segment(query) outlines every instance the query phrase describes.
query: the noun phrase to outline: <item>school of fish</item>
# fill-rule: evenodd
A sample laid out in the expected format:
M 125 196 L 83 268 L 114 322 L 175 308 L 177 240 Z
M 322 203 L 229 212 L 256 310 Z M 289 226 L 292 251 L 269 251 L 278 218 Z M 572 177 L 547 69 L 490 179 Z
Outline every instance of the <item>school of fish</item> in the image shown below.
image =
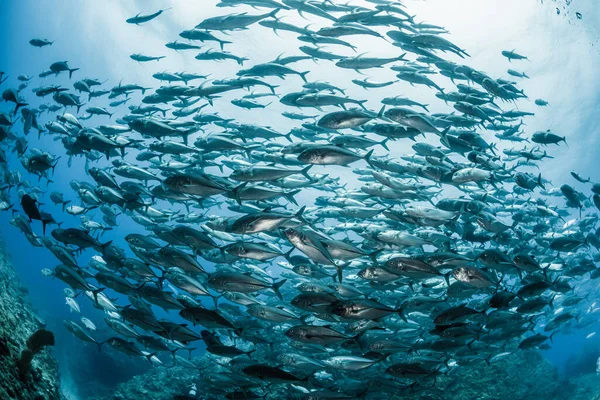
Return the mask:
M 162 55 L 131 54 L 132 61 L 157 64 L 156 88 L 121 82 L 113 87 L 64 61 L 57 61 L 36 77 L 20 75 L 11 87 L 8 73 L 0 73 L 3 108 L 0 114 L 1 210 L 12 214 L 11 221 L 33 246 L 44 247 L 54 256 L 41 272 L 65 283 L 66 303 L 75 316 L 64 325 L 79 340 L 157 364 L 198 368 L 189 356 L 195 348 L 205 348 L 214 368 L 199 370 L 200 390 L 210 398 L 249 399 L 287 397 L 301 399 L 381 399 L 429 390 L 438 377 L 464 365 L 492 363 L 520 349 L 550 348 L 553 333 L 591 325 L 598 308 L 579 287 L 600 276 L 596 265 L 600 243 L 597 211 L 600 207 L 600 186 L 573 171 L 573 179 L 592 188 L 584 194 L 566 183 L 556 188 L 538 168 L 556 148 L 567 151 L 565 137 L 550 131 L 528 132 L 525 121 L 535 113 L 519 109 L 551 106 L 543 99 L 530 99 L 514 80 L 527 79 L 528 58 L 514 50 L 503 51 L 496 62 L 506 62 L 507 77 L 492 77 L 468 66 L 469 51 L 450 41 L 445 28 L 420 21 L 398 0 L 367 0 L 352 3 L 328 0 L 221 0 L 213 14 L 165 44 L 168 50 L 197 53 L 198 71 L 218 62 L 239 64 L 235 76 L 159 71 Z M 237 37 L 251 32 L 284 36 L 294 54 L 270 60 L 240 56 L 226 50 Z M 72 193 L 53 191 L 53 171 L 69 167 L 73 157 L 85 157 L 87 180 L 71 180 Z M 291 128 L 285 131 L 243 121 L 246 113 L 261 113 L 264 108 L 280 110 Z M 417 87 L 447 111 L 430 114 L 428 105 L 397 94 L 408 85 Z M 357 35 L 368 36 L 373 46 L 390 46 L 388 57 L 371 57 L 351 43 Z M 334 68 L 355 79 L 330 82 L 311 80 L 311 68 Z M 138 25 L 139 30 L 169 10 L 165 9 L 118 22 Z M 56 147 L 45 150 L 29 146 L 32 133 L 55 138 Z M 345 95 L 348 86 L 357 86 L 380 102 Z M 82 315 L 79 303 L 89 301 L 106 316 Z M 224 101 L 240 108 L 239 116 L 218 114 Z M 51 52 L 53 40 L 33 38 L 29 44 Z M 297 13 L 308 21 L 304 28 L 287 22 L 285 17 Z M 130 219 L 140 229 L 125 233 L 117 219 Z M 394 81 L 375 81 L 382 68 L 395 73 Z M 72 87 L 52 83 L 57 75 L 68 75 Z M 280 80 L 295 85 L 296 91 L 281 91 Z M 227 7 L 241 8 L 239 13 L 220 14 Z M 78 226 L 73 217 L 56 215 L 56 208 L 81 220 Z M 85 265 L 80 261 L 86 253 L 92 259 Z M 8 167 L 17 156 L 19 168 Z

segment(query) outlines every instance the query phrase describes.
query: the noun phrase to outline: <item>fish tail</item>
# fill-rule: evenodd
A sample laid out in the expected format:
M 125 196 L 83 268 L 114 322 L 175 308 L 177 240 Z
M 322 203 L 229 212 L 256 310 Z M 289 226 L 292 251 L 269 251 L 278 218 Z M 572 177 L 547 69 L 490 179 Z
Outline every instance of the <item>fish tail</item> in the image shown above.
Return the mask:
M 241 184 L 233 189 L 231 190 L 232 194 L 239 205 L 241 205 L 242 204 L 241 199 L 239 195 L 239 191 L 243 189 L 248 183 L 249 182 L 245 182 Z
M 165 275 L 165 271 L 162 269 L 160 269 L 161 273 L 161 276 L 156 278 L 158 279 L 157 280 L 156 284 L 161 290 L 163 287 L 163 283 L 166 278 Z M 138 289 L 144 286 L 145 284 L 146 283 L 142 283 L 137 289 Z
M 90 211 L 94 209 L 98 208 L 98 206 L 88 206 L 90 207 L 85 207 L 85 211 L 82 213 L 85 214 Z
M 406 323 L 408 323 L 407 317 L 406 316 L 404 312 L 405 311 L 403 307 L 402 306 L 396 310 L 397 313 L 400 318 Z
M 375 265 L 377 265 L 377 256 L 385 250 L 383 249 L 378 249 L 368 254 L 369 258 L 372 260 Z
M 298 210 L 294 216 L 294 218 L 296 218 L 300 220 L 301 221 L 308 223 L 308 222 L 303 216 L 303 214 L 306 208 L 306 206 L 303 206 Z
M 230 44 L 233 42 L 224 40 L 219 40 L 219 42 L 221 50 L 224 50 L 224 45 L 226 44 Z
M 367 163 L 367 164 L 373 168 L 375 168 L 371 162 L 371 158 L 374 151 L 375 150 L 371 150 L 365 154 L 364 159 Z
M 272 289 L 278 297 L 282 300 L 283 300 L 282 294 L 280 293 L 280 289 L 283 284 L 287 281 L 287 279 L 283 279 L 278 282 L 273 283 L 272 288 Z
M 180 348 L 176 348 L 170 351 L 172 355 L 172 356 L 175 360 L 176 353 L 179 349 L 180 351 Z
M 306 75 L 311 71 L 307 71 L 299 73 L 300 77 L 302 78 L 305 83 L 308 83 L 306 77 Z
M 296 248 L 292 246 L 287 252 L 283 254 L 283 257 L 287 260 L 289 261 L 289 258 L 291 254 L 295 249 Z
M 313 164 L 310 165 L 306 167 L 301 170 L 301 174 L 307 178 L 308 180 L 312 181 L 312 177 L 308 174 L 308 171 L 312 168 Z M 305 208 L 304 206 L 303 208 Z
M 69 69 L 69 79 L 73 78 L 72 77 L 72 73 L 80 69 L 81 68 L 72 68 L 74 69 Z
M 223 296 L 222 293 L 221 295 L 215 296 L 211 295 L 211 297 L 213 300 L 215 308 L 216 310 L 218 307 L 218 299 Z
M 369 331 L 368 329 L 361 332 L 355 336 L 350 339 L 358 344 L 360 344 L 359 342 L 362 337 L 365 333 Z
M 276 15 L 281 9 L 282 8 L 277 8 L 275 9 L 267 15 L 269 16 L 267 17 L 271 17 L 275 19 L 275 20 L 279 20 L 278 19 Z
M 542 177 L 541 172 L 538 176 L 537 183 L 538 185 L 544 189 L 545 189 L 545 186 L 542 181 Z
M 148 360 L 148 362 L 152 363 L 152 357 L 156 356 L 157 352 L 156 352 L 146 355 L 143 356 Z
M 284 197 L 290 202 L 297 206 L 298 204 L 295 198 L 293 197 L 297 194 L 301 192 L 301 190 L 296 190 L 285 194 Z
M 61 157 L 61 156 L 57 157 L 56 156 L 55 162 L 51 167 L 53 174 L 55 170 L 56 165 L 57 167 L 58 162 Z
M 390 138 L 387 138 L 378 143 L 385 149 L 385 150 L 390 151 L 388 147 L 387 146 L 387 142 L 388 142 Z
M 343 278 L 343 269 L 346 265 L 345 263 L 344 265 L 338 264 L 334 264 L 335 268 L 336 268 L 337 274 L 338 282 L 341 283 Z
M 101 292 L 105 290 L 107 288 L 97 288 L 99 289 L 92 290 L 92 292 L 94 299 L 95 302 L 98 303 L 97 299 L 97 295 Z M 102 343 L 104 343 L 103 341 Z
M 29 104 L 27 103 L 17 102 L 14 110 L 13 115 L 17 115 L 16 114 L 19 108 L 28 106 Z
M 450 287 L 450 276 L 452 273 L 453 272 L 449 272 L 443 275 L 443 276 L 445 280 L 448 287 Z

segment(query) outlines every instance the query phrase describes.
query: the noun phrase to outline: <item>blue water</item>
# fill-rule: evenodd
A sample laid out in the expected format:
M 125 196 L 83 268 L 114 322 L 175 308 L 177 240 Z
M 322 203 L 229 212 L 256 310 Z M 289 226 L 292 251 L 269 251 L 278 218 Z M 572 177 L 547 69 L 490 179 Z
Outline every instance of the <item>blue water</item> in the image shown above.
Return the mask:
M 564 9 L 561 2 L 510 0 L 439 0 L 410 2 L 411 9 L 423 20 L 444 26 L 452 33 L 451 39 L 471 53 L 470 65 L 498 76 L 507 68 L 507 63 L 498 63 L 500 50 L 517 48 L 531 59 L 531 63 L 521 64 L 534 79 L 520 83 L 531 98 L 543 98 L 551 104 L 547 109 L 536 109 L 536 118 L 528 121 L 528 132 L 550 129 L 568 137 L 568 151 L 553 151 L 555 159 L 544 164 L 544 176 L 557 184 L 568 182 L 578 190 L 584 187 L 570 178 L 569 171 L 575 170 L 600 182 L 597 156 L 600 137 L 597 133 L 597 108 L 600 101 L 599 47 L 600 17 L 595 0 L 581 0 Z M 75 80 L 88 77 L 107 81 L 104 90 L 121 82 L 158 87 L 151 74 L 162 70 L 228 74 L 235 71 L 237 65 L 226 63 L 215 64 L 194 62 L 192 53 L 177 53 L 164 47 L 165 42 L 177 39 L 181 30 L 190 28 L 214 11 L 214 0 L 178 1 L 169 12 L 142 27 L 125 24 L 125 19 L 141 11 L 145 13 L 167 7 L 167 1 L 142 1 L 116 2 L 59 0 L 53 1 L 22 0 L 3 2 L 0 6 L 0 69 L 10 75 L 7 85 L 17 86 L 16 75 L 23 74 L 36 76 L 55 61 L 68 60 L 70 66 L 80 68 L 71 81 L 66 74 L 47 78 L 46 82 L 70 87 Z M 59 263 L 46 248 L 33 248 L 16 228 L 9 224 L 10 213 L 0 213 L 0 230 L 24 286 L 29 289 L 29 300 L 58 338 L 55 352 L 61 366 L 64 379 L 81 383 L 95 374 L 101 384 L 110 385 L 149 368 L 141 363 L 133 370 L 127 370 L 131 365 L 122 364 L 115 369 L 114 358 L 96 354 L 95 347 L 84 348 L 62 325 L 63 319 L 78 319 L 65 304 L 62 282 L 41 276 L 41 269 L 54 267 Z M 586 339 L 587 334 L 600 329 L 598 324 L 570 334 L 555 335 L 552 348 L 543 354 L 565 374 L 568 359 L 579 356 L 590 342 L 598 344 L 598 337 Z M 235 33 L 232 39 L 235 43 L 229 50 L 238 55 L 265 61 L 283 53 L 291 55 L 284 40 L 271 40 L 273 33 L 264 31 L 264 38 Z M 88 180 L 83 159 L 74 157 L 70 168 L 63 159 L 53 175 L 52 191 L 63 192 L 67 200 L 76 200 L 68 182 L 72 180 Z M 62 153 L 60 144 L 47 135 L 38 140 L 35 130 L 27 137 L 30 148 L 40 148 L 57 155 Z M 254 114 L 234 109 L 226 102 L 222 114 L 243 113 L 248 120 L 277 120 L 276 111 L 267 110 Z M 62 212 L 48 200 L 42 207 L 66 226 L 79 226 L 79 219 Z M 158 63 L 138 64 L 128 57 L 133 53 L 169 56 Z M 84 316 L 99 322 L 104 316 L 87 301 L 79 301 Z M 119 216 L 119 231 L 129 233 L 142 230 L 128 218 Z M 40 49 L 29 46 L 28 41 L 35 36 L 57 41 L 51 46 Z M 102 240 L 114 240 L 119 247 L 127 248 L 122 235 L 107 231 Z M 95 100 L 95 106 L 107 107 L 109 101 L 105 98 Z M 332 72 L 322 71 L 322 78 L 336 81 Z M 26 97 L 34 108 L 36 98 L 32 93 Z M 584 16 L 580 21 L 574 15 L 573 6 Z M 141 95 L 135 93 L 129 104 L 136 104 Z M 94 117 L 97 122 L 109 123 L 108 117 Z M 41 226 L 34 222 L 34 231 L 41 233 Z M 13 168 L 20 168 L 19 162 L 13 158 Z M 47 185 L 43 180 L 38 186 L 44 191 Z M 33 187 L 38 185 L 34 178 L 28 177 Z M 556 12 L 557 5 L 562 11 L 560 16 Z M 290 22 L 303 22 L 290 17 Z M 268 35 L 270 45 L 264 46 Z

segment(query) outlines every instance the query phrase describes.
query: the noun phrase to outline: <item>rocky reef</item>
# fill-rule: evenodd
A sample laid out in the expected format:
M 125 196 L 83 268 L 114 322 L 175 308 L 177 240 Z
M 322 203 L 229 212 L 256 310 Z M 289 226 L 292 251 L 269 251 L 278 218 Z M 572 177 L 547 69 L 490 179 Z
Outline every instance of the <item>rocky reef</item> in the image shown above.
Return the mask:
M 491 364 L 479 363 L 475 365 L 456 368 L 446 375 L 440 375 L 433 386 L 426 390 L 389 397 L 408 400 L 443 400 L 451 398 L 455 400 L 489 400 L 508 399 L 531 400 L 545 399 L 560 400 L 600 400 L 600 377 L 594 373 L 568 379 L 559 376 L 557 369 L 537 351 L 520 351 Z M 216 399 L 221 397 L 213 397 L 202 390 L 202 375 L 214 374 L 216 368 L 206 359 L 195 359 L 194 363 L 200 367 L 196 370 L 179 366 L 171 367 L 155 367 L 150 371 L 118 386 L 117 390 L 109 396 L 101 397 L 92 400 L 171 400 L 185 397 L 192 383 L 198 386 L 198 399 Z M 269 398 L 296 398 L 288 393 L 279 393 L 275 385 Z
M 565 397 L 565 399 L 574 400 L 600 400 L 600 376 L 594 373 L 595 374 L 588 374 L 569 379 L 569 384 L 565 391 L 565 392 L 570 394 L 570 397 Z
M 416 400 L 442 400 L 450 398 L 454 400 L 489 400 L 508 399 L 531 400 L 545 399 L 562 400 L 579 400 L 600 399 L 600 380 L 596 374 L 585 375 L 569 381 L 560 377 L 556 368 L 537 351 L 520 351 L 488 365 L 482 362 L 475 365 L 454 368 L 447 374 L 437 377 L 435 384 L 430 388 L 400 395 L 392 398 Z M 196 383 L 198 387 L 198 399 L 217 399 L 203 392 L 202 387 L 202 376 L 215 373 L 215 366 L 210 366 L 206 359 L 195 359 L 194 362 L 199 366 L 198 370 L 178 366 L 174 367 L 156 367 L 147 373 L 136 377 L 130 381 L 120 385 L 112 395 L 94 400 L 170 400 L 188 393 L 191 383 Z M 272 398 L 292 398 L 288 394 L 278 393 L 276 387 L 272 388 Z
M 0 240 L 0 399 L 39 400 L 46 400 L 63 399 L 59 389 L 59 383 L 57 365 L 47 348 L 51 344 L 50 335 L 39 330 L 43 327 L 43 322 L 38 318 L 26 300 L 26 290 L 21 286 L 2 243 Z
M 456 368 L 447 375 L 439 377 L 436 386 L 415 398 L 421 400 L 431 400 L 446 399 L 451 392 L 453 400 L 487 400 L 510 399 L 528 400 L 549 399 L 570 399 L 568 383 L 560 377 L 556 368 L 550 363 L 537 351 L 518 351 L 518 352 L 493 363 L 489 365 L 482 363 Z
M 110 395 L 105 397 L 99 397 L 89 400 L 134 400 L 138 399 L 151 400 L 173 400 L 175 397 L 187 394 L 192 383 L 196 383 L 200 388 L 199 377 L 199 370 L 178 366 L 171 367 L 159 366 L 153 368 L 145 374 L 138 375 L 129 381 L 118 386 L 116 391 Z M 198 399 L 205 399 L 200 389 L 199 393 Z

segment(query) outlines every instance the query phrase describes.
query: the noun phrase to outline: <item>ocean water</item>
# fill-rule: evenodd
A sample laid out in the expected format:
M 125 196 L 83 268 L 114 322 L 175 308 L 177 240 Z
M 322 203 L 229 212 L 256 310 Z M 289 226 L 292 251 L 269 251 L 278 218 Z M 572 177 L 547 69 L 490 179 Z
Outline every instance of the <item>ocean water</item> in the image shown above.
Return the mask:
M 237 71 L 284 56 L 304 55 L 297 47 L 309 44 L 297 40 L 295 33 L 271 30 L 255 23 L 245 30 L 212 34 L 226 41 L 225 50 L 248 60 L 241 66 L 234 61 L 199 61 L 194 58 L 198 52 L 220 48 L 215 42 L 187 42 L 178 34 L 211 17 L 233 13 L 264 14 L 272 9 L 242 5 L 234 8 L 216 7 L 217 0 L 175 1 L 84 2 L 62 1 L 44 2 L 26 0 L 3 2 L 0 17 L 0 68 L 8 77 L 0 91 L 20 86 L 19 74 L 33 77 L 19 93 L 30 109 L 53 103 L 52 96 L 36 97 L 32 88 L 57 84 L 76 94 L 72 83 L 89 76 L 103 82 L 97 89 L 110 90 L 121 82 L 149 88 L 144 95 L 135 90 L 126 104 L 111 108 L 107 96 L 88 100 L 86 93 L 78 93 L 85 104 L 77 114 L 75 107 L 66 109 L 88 127 L 113 123 L 129 113 L 128 105 L 140 105 L 142 98 L 164 84 L 151 76 L 161 71 L 198 73 L 209 77 L 189 82 L 194 88 L 205 80 L 235 78 Z M 596 161 L 599 139 L 595 114 L 600 100 L 599 49 L 600 17 L 594 0 L 555 1 L 519 0 L 404 0 L 407 12 L 416 20 L 444 27 L 449 33 L 442 36 L 470 54 L 464 60 L 455 54 L 436 52 L 441 57 L 483 72 L 494 78 L 511 78 L 529 98 L 497 103 L 505 111 L 516 108 L 536 114 L 523 119 L 524 137 L 547 129 L 566 139 L 566 143 L 541 147 L 530 141 L 513 143 L 495 138 L 492 131 L 476 127 L 489 143 L 496 142 L 498 151 L 514 148 L 539 149 L 554 157 L 522 169 L 536 175 L 541 172 L 548 189 L 568 184 L 588 197 L 581 216 L 598 219 L 589 183 L 577 182 L 570 171 L 599 182 Z M 80 156 L 69 157 L 57 134 L 39 133 L 34 129 L 24 136 L 22 121 L 16 121 L 11 131 L 27 140 L 29 151 L 36 148 L 62 158 L 49 176 L 51 183 L 26 172 L 14 151 L 15 141 L 6 139 L 0 145 L 8 157 L 8 171 L 18 171 L 29 186 L 9 188 L 15 211 L 0 212 L 0 231 L 31 303 L 57 339 L 52 353 L 59 362 L 63 392 L 68 399 L 109 398 L 120 385 L 155 368 L 143 357 L 129 357 L 104 344 L 100 353 L 95 345 L 80 341 L 65 328 L 63 321 L 88 317 L 99 329 L 91 333 L 99 342 L 116 335 L 103 321 L 105 314 L 83 295 L 76 298 L 81 316 L 65 305 L 64 282 L 41 274 L 41 270 L 61 264 L 45 247 L 34 247 L 10 220 L 23 211 L 19 203 L 18 189 L 37 194 L 41 210 L 48 212 L 65 228 L 81 226 L 80 217 L 67 214 L 49 199 L 50 192 L 61 192 L 71 205 L 83 205 L 69 182 L 76 181 L 95 183 L 85 170 L 89 166 L 108 168 L 118 155 L 107 160 L 101 153 L 93 163 Z M 547 347 L 536 351 L 565 379 L 596 373 L 596 361 L 600 357 L 599 324 L 595 322 L 597 281 L 588 278 L 589 274 L 568 279 L 573 291 L 557 295 L 557 304 L 569 293 L 586 298 L 573 307 L 546 309 L 538 318 L 536 331 L 545 334 L 542 327 L 554 316 L 567 311 L 577 318 L 558 327 Z M 375 119 L 383 97 L 402 96 L 429 105 L 428 114 L 458 112 L 435 96 L 436 90 L 400 80 L 387 87 L 364 89 L 350 80 L 367 78 L 379 82 L 397 80 L 389 65 L 357 71 L 336 67 L 334 60 L 304 60 L 288 65 L 298 71 L 307 71 L 308 82 L 325 81 L 344 89 L 348 98 L 368 100 L 365 104 Z M 201 113 L 212 113 L 244 123 L 265 126 L 286 133 L 300 123 L 281 116 L 283 111 L 320 116 L 339 109 L 331 107 L 303 109 L 283 106 L 275 96 L 256 100 L 266 108 L 242 109 L 229 101 L 244 94 L 269 92 L 262 87 L 217 95 L 209 105 L 205 98 L 195 105 L 207 104 Z M 379 37 L 361 35 L 344 37 L 356 47 L 356 52 L 340 45 L 326 45 L 321 49 L 349 57 L 396 57 L 405 52 Z M 365 183 L 351 170 L 369 166 L 363 159 L 347 168 L 336 165 L 314 166 L 310 172 L 337 178 L 344 191 L 359 189 Z M 110 240 L 133 258 L 124 235 L 149 232 L 124 213 L 117 217 L 118 225 L 99 236 L 100 243 Z M 294 11 L 281 10 L 277 17 L 287 23 L 316 30 L 331 25 L 331 21 L 305 12 L 303 16 Z M 374 146 L 374 156 L 389 156 L 393 161 L 414 153 L 411 140 L 403 139 L 388 142 L 390 151 Z M 199 204 L 192 212 L 223 217 L 241 216 L 226 207 L 236 201 L 215 195 L 216 206 Z M 268 77 L 263 79 L 276 86 L 278 96 L 302 90 L 302 78 L 289 74 L 283 79 Z M 568 211 L 563 220 L 580 220 L 580 210 L 566 207 L 564 197 L 543 196 L 537 187 L 530 197 L 544 198 L 551 207 Z M 335 196 L 325 190 L 303 189 L 295 196 L 299 206 L 313 207 L 315 196 Z M 69 68 L 79 68 L 70 79 L 67 72 L 42 78 L 38 75 L 56 61 L 68 61 Z M 587 245 L 555 262 L 568 264 L 584 257 L 594 261 L 598 250 Z M 171 7 L 161 15 L 141 25 L 125 23 L 128 18 Z M 176 311 L 153 306 L 156 317 L 186 324 Z M 184 385 L 196 383 L 203 395 L 220 384 L 200 379 L 205 369 Z M 86 266 L 97 251 L 87 250 L 77 256 L 78 264 L 91 274 L 98 272 Z M 277 280 L 284 272 L 276 260 L 259 265 Z M 182 204 L 157 201 L 155 206 L 185 215 L 189 212 Z M 467 196 L 452 185 L 443 185 L 437 198 Z M 165 47 L 165 43 L 177 40 L 203 48 L 177 51 Z M 83 119 L 89 106 L 107 108 L 114 116 L 97 115 Z M 192 342 L 192 357 L 207 359 L 204 342 Z M 132 53 L 166 57 L 162 60 L 139 63 L 129 57 Z M 506 49 L 527 56 L 528 60 L 510 62 L 500 53 Z M 123 307 L 129 303 L 126 296 L 107 289 L 104 293 Z M 373 297 L 394 307 L 404 298 L 388 294 Z M 225 131 L 214 125 L 190 136 L 190 145 L 198 136 Z M 321 229 L 335 228 L 339 221 L 314 217 Z M 62 111 L 38 115 L 39 126 L 55 119 Z M 28 44 L 32 38 L 48 38 L 53 44 L 40 48 Z M 436 74 L 433 79 L 449 91 L 455 91 L 449 79 Z M 295 282 L 289 279 L 284 292 L 287 303 L 297 294 L 293 289 Z M 266 148 L 289 143 L 283 138 L 257 142 Z M 439 137 L 428 133 L 416 140 L 440 146 Z M 207 172 L 226 177 L 232 170 L 207 166 Z M 510 68 L 526 72 L 530 79 L 510 77 L 506 72 Z M 148 167 L 134 158 L 138 151 L 128 147 L 126 161 Z M 375 9 L 376 2 L 354 0 L 348 4 Z M 221 268 L 199 257 L 200 264 L 211 273 Z M 260 350 L 254 360 L 280 366 L 274 359 L 268 360 Z M 96 208 L 85 215 L 102 223 L 102 213 Z M 0 111 L 11 114 L 15 104 L 2 101 Z M 172 364 L 171 353 L 158 354 L 165 365 Z M 291 212 L 299 208 L 285 199 L 279 200 Z M 393 361 L 387 360 L 374 368 L 382 373 Z M 477 251 L 498 246 L 493 241 L 484 246 L 472 245 Z M 350 372 L 333 374 L 341 380 L 354 378 Z M 208 297 L 197 298 L 209 309 L 214 301 Z M 42 237 L 41 223 L 32 222 L 34 232 Z M 549 263 L 549 252 L 541 247 L 538 252 Z M 598 227 L 595 221 L 591 228 L 579 228 L 584 235 Z M 544 99 L 549 106 L 535 106 L 534 99 Z M 392 27 L 373 28 L 385 35 Z M 518 291 L 518 275 L 509 287 Z M 364 237 L 351 233 L 355 245 Z M 290 394 L 307 395 L 301 390 L 289 389 Z M 280 323 L 274 333 L 284 338 Z M 221 392 L 205 398 L 226 398 Z M 328 356 L 346 353 L 333 349 Z M 233 367 L 230 374 L 245 376 Z M 272 304 L 277 298 L 263 295 Z M 157 106 L 173 111 L 167 103 Z M 45 236 L 57 227 L 49 225 Z M 326 131 L 319 139 L 334 135 Z M 218 363 L 210 358 L 211 369 Z M 326 4 L 346 4 L 337 0 Z M 485 190 L 496 190 L 486 183 Z M 191 116 L 176 120 L 191 121 Z M 470 161 L 457 157 L 461 164 Z M 386 398 L 381 393 L 371 398 Z M 232 336 L 223 334 L 225 342 Z

